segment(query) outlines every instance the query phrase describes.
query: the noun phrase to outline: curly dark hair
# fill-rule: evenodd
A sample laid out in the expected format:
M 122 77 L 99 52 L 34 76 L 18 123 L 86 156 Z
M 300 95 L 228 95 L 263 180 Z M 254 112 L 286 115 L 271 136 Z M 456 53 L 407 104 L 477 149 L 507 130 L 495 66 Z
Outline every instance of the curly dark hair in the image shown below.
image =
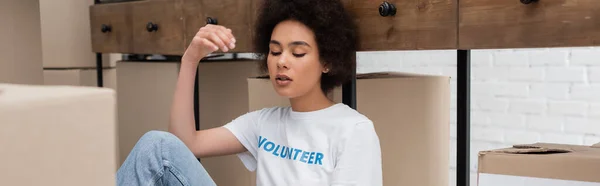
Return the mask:
M 255 30 L 253 40 L 254 49 L 258 58 L 262 60 L 260 69 L 263 73 L 268 71 L 266 57 L 269 53 L 269 44 L 274 27 L 279 23 L 286 20 L 295 20 L 305 25 L 313 31 L 315 36 L 315 40 L 319 48 L 319 56 L 323 65 L 329 68 L 329 73 L 322 73 L 321 82 L 321 88 L 323 92 L 327 94 L 334 88 L 350 80 L 355 72 L 356 66 L 356 52 L 358 43 L 356 30 L 356 26 L 352 19 L 351 15 L 345 10 L 343 4 L 338 0 L 265 0 L 259 10 L 255 26 Z

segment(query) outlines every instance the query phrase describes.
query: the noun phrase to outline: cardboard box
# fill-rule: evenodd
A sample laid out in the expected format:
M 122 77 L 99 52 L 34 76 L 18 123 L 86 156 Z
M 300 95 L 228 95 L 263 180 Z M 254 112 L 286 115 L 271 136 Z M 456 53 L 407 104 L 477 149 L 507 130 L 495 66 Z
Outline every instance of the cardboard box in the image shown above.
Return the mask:
M 43 84 L 42 51 L 41 44 L 39 1 L 8 0 L 0 0 L 0 83 L 29 84 L 39 85 Z
M 380 140 L 382 150 L 383 172 L 384 185 L 404 185 L 435 186 L 448 185 L 449 152 L 450 92 L 450 77 L 400 73 L 383 72 L 381 73 L 359 74 L 357 78 L 357 109 L 373 121 Z M 288 100 L 277 95 L 268 79 L 260 78 L 248 78 L 248 87 L 250 99 L 249 110 L 255 110 L 266 107 L 277 106 L 289 106 Z M 341 88 L 337 88 L 330 97 L 337 102 L 341 102 Z
M 118 89 L 117 93 L 118 103 L 120 164 L 124 161 L 136 142 L 146 132 L 150 130 L 158 130 L 167 131 L 169 122 L 170 110 L 180 66 L 178 62 L 118 62 Z M 205 63 L 200 63 L 198 70 L 199 92 L 199 107 L 200 129 L 207 129 L 221 126 L 247 112 L 248 104 L 247 78 L 258 75 L 258 61 L 244 60 L 239 61 L 224 61 Z M 244 166 L 234 154 L 228 156 L 214 157 L 200 159 L 204 167 L 218 185 L 247 185 L 254 181 L 254 174 L 247 171 Z
M 536 143 L 525 145 L 516 145 L 510 148 L 499 149 L 480 152 L 478 162 L 478 186 L 504 186 L 504 185 L 517 186 L 600 186 L 600 145 L 590 146 L 542 143 Z
M 92 50 L 90 19 L 89 6 L 93 5 L 94 1 L 70 0 L 62 0 L 58 1 L 48 0 L 39 1 L 39 14 L 41 26 L 41 31 L 43 62 L 44 68 L 87 68 L 96 66 L 96 55 Z M 110 54 L 103 54 L 103 67 L 115 67 L 115 60 L 110 60 Z
M 84 86 L 88 86 L 97 87 L 97 74 L 96 69 L 59 69 L 55 70 L 51 69 L 44 69 L 44 85 L 61 85 Z M 115 68 L 104 68 L 103 71 L 103 87 L 110 88 L 116 90 L 117 86 L 116 73 L 117 73 Z
M 248 112 L 248 107 L 249 101 L 247 85 L 247 78 L 259 75 L 258 66 L 258 62 L 247 60 L 245 61 L 231 61 L 212 63 L 201 63 L 199 66 L 199 107 L 200 129 L 207 129 L 221 126 L 242 115 Z M 233 186 L 242 185 L 248 185 L 255 182 L 255 174 L 248 171 L 236 155 L 229 155 L 220 157 L 202 158 L 201 161 L 204 167 L 218 185 L 229 185 Z
M 169 122 L 170 110 L 180 65 L 179 62 L 142 62 L 120 61 L 117 64 L 117 85 L 118 127 L 119 167 L 142 135 L 151 130 L 167 131 Z
M 0 157 L 3 161 L 0 170 L 0 179 L 3 185 L 15 185 L 32 186 L 37 185 L 60 186 L 77 186 L 86 185 L 97 186 L 114 185 L 115 181 L 116 163 L 116 124 L 115 95 L 113 90 L 104 88 L 61 86 L 39 86 L 7 84 L 0 84 L 0 138 Z

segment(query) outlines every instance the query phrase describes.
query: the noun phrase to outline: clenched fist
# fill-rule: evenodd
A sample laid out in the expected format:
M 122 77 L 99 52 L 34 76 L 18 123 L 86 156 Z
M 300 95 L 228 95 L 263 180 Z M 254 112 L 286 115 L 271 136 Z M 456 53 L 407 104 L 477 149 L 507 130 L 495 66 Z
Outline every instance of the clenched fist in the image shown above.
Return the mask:
M 197 64 L 201 59 L 209 54 L 218 50 L 225 52 L 235 48 L 235 44 L 236 40 L 232 33 L 231 29 L 219 25 L 207 24 L 198 31 L 192 40 L 190 44 L 186 50 L 182 58 L 182 62 L 187 63 L 193 63 Z

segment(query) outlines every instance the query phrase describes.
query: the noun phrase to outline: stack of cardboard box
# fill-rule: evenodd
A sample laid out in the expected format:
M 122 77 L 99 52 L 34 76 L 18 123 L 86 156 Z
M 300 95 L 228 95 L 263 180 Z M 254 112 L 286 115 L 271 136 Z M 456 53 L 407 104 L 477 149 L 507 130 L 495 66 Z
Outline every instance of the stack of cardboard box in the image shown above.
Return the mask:
M 143 134 L 151 130 L 167 131 L 169 122 L 170 110 L 180 65 L 178 62 L 151 62 L 129 61 L 119 61 L 117 64 L 117 94 L 118 126 L 119 164 L 120 166 L 136 143 Z
M 49 85 L 97 86 L 96 59 L 96 54 L 91 51 L 91 44 L 89 11 L 89 7 L 94 1 L 68 0 L 60 1 L 40 1 L 39 9 L 41 30 L 41 41 L 42 51 L 44 84 Z M 115 62 L 119 56 L 118 54 L 103 54 L 103 77 L 104 87 L 112 88 L 116 88 L 116 67 Z
M 124 161 L 139 138 L 146 132 L 152 130 L 168 131 L 170 111 L 180 66 L 180 61 L 118 61 L 117 66 L 117 88 L 119 147 L 120 164 Z M 237 60 L 235 61 L 225 61 L 202 63 L 198 66 L 199 96 L 199 108 L 200 128 L 204 129 L 221 126 L 232 119 L 247 112 L 248 97 L 246 81 L 247 77 L 258 75 L 257 61 L 249 60 Z M 223 185 L 238 185 L 235 179 L 231 179 L 232 174 L 236 178 L 235 170 L 244 170 L 230 167 L 238 165 L 243 168 L 237 159 L 231 159 L 235 156 L 227 156 L 229 157 L 211 158 L 201 161 L 211 171 L 216 179 L 222 181 Z
M 0 83 L 29 84 L 43 84 L 42 67 L 42 56 L 40 22 L 39 1 L 1 0 L 0 5 Z
M 115 183 L 114 173 L 116 168 L 115 133 L 115 99 L 113 90 L 87 87 L 44 86 L 42 34 L 47 38 L 66 36 L 59 32 L 47 35 L 42 33 L 41 19 L 52 17 L 54 13 L 64 15 L 76 12 L 83 7 L 72 8 L 59 7 L 66 4 L 65 1 L 39 1 L 1 0 L 0 5 L 0 54 L 0 126 L 0 158 L 4 160 L 0 173 L 1 185 L 109 185 Z M 64 55 L 61 60 L 72 62 L 70 49 L 81 53 L 81 41 L 71 40 L 63 42 L 57 40 L 48 42 L 46 48 L 58 48 L 57 55 Z M 44 28 L 62 29 L 67 34 L 78 32 L 86 33 L 86 30 L 78 30 L 72 26 L 70 20 L 53 20 L 55 25 L 44 25 Z M 60 4 L 51 14 L 49 7 L 42 6 L 53 3 Z M 61 64 L 49 66 L 60 68 L 71 66 Z M 68 15 L 68 17 L 84 16 L 80 19 L 87 19 L 84 15 Z M 68 84 L 80 84 L 81 81 L 64 80 L 72 81 Z M 39 13 L 41 8 L 47 11 L 43 14 Z M 81 22 L 77 22 L 74 27 L 78 27 Z M 62 84 L 62 82 L 53 81 L 57 84 Z

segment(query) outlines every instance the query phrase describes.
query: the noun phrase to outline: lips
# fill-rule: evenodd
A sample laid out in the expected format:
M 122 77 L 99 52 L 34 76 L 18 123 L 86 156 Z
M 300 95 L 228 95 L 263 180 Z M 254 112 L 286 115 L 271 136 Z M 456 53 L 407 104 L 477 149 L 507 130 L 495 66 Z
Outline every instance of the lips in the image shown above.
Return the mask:
M 277 84 L 277 85 L 281 86 L 285 86 L 290 84 L 292 81 L 292 79 L 290 77 L 283 74 L 278 74 L 275 79 Z
M 283 81 L 291 81 L 293 80 L 289 77 L 283 74 L 279 74 L 276 76 L 276 80 Z

